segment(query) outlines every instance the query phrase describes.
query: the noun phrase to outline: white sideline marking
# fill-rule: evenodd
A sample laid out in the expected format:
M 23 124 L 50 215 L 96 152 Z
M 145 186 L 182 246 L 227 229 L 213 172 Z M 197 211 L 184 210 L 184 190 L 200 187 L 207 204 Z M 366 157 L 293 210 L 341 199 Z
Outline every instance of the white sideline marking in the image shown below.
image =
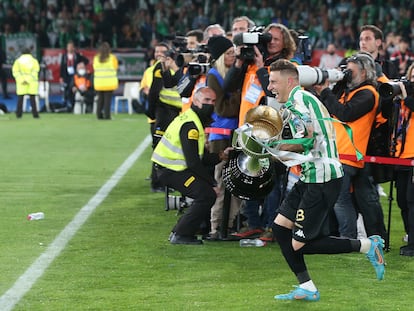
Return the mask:
M 128 171 L 149 145 L 151 141 L 151 137 L 147 136 L 141 144 L 137 148 L 124 162 L 90 200 L 75 216 L 72 220 L 60 233 L 50 245 L 18 279 L 11 288 L 0 297 L 0 311 L 10 311 L 21 299 L 25 295 L 58 255 L 59 255 L 66 245 L 86 221 L 92 213 L 101 203 Z

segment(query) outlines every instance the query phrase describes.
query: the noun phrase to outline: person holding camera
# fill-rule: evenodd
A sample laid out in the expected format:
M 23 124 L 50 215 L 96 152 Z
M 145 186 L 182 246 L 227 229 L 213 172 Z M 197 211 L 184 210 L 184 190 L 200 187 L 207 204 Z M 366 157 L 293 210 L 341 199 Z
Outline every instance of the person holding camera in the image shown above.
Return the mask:
M 203 66 L 209 66 L 208 62 L 209 54 L 206 50 L 206 44 L 203 44 L 204 36 L 203 31 L 197 29 L 195 30 L 190 30 L 186 35 L 187 46 L 186 44 L 187 51 L 191 54 L 191 58 L 190 63 L 184 64 L 183 75 L 178 84 L 178 89 L 182 98 L 183 103 L 182 108 L 183 112 L 191 106 L 193 97 L 196 90 L 201 87 L 206 86 L 206 75 L 207 71 Z
M 162 42 L 156 45 L 156 61 L 152 67 L 152 80 L 148 92 L 148 107 L 145 112 L 148 118 L 155 121 L 151 127 L 152 137 L 152 148 L 154 149 L 164 134 L 165 130 L 175 117 L 181 112 L 182 106 L 182 102 L 180 94 L 177 88 L 178 81 L 182 76 L 182 71 L 177 65 L 175 61 L 177 53 L 168 43 Z M 151 190 L 154 192 L 162 192 L 165 190 L 154 171 L 155 169 L 153 165 L 151 176 Z
M 383 241 L 378 235 L 360 239 L 339 238 L 330 236 L 328 228 L 329 214 L 341 192 L 341 185 L 344 173 L 339 158 L 339 152 L 340 144 L 339 137 L 335 137 L 335 129 L 328 111 L 316 96 L 301 88 L 299 84 L 299 74 L 296 66 L 289 61 L 281 59 L 271 64 L 268 89 L 276 95 L 276 99 L 283 104 L 282 109 L 287 111 L 295 120 L 294 126 L 291 127 L 292 135 L 295 139 L 285 141 L 279 144 L 281 150 L 291 152 L 287 159 L 294 159 L 296 153 L 310 156 L 310 160 L 302 161 L 300 180 L 295 184 L 282 203 L 274 221 L 273 230 L 283 255 L 291 270 L 295 275 L 299 283 L 294 290 L 288 293 L 274 296 L 275 300 L 293 300 L 316 301 L 320 300 L 320 293 L 310 276 L 306 266 L 304 254 L 335 254 L 355 252 L 365 253 L 370 262 L 375 269 L 377 279 L 383 280 L 385 269 L 383 254 Z M 349 69 L 357 71 L 359 65 L 355 63 L 349 63 Z
M 154 150 L 151 159 L 154 163 L 158 178 L 164 185 L 175 189 L 185 196 L 193 199 L 192 204 L 181 217 L 173 228 L 169 239 L 171 244 L 201 245 L 203 242 L 196 237 L 201 224 L 210 215 L 210 210 L 216 199 L 216 182 L 208 167 L 227 159 L 230 148 L 226 148 L 222 153 L 209 153 L 205 150 L 206 140 L 204 128 L 210 125 L 216 97 L 214 91 L 208 87 L 201 87 L 195 93 L 191 108 L 178 116 L 172 121 Z
M 154 142 L 155 146 L 161 138 L 164 132 L 173 119 L 181 112 L 182 106 L 182 100 L 177 88 L 178 81 L 182 76 L 182 70 L 177 65 L 175 61 L 177 54 L 173 47 L 171 48 L 159 57 L 159 62 L 155 65 L 153 73 L 153 79 L 148 96 L 149 107 L 148 112 L 150 117 L 155 120 Z
M 395 145 L 395 154 L 390 155 L 396 157 L 403 159 L 414 159 L 414 132 L 412 129 L 414 117 L 414 64 L 407 69 L 406 77 L 409 82 L 405 83 L 399 82 L 399 86 L 401 91 L 401 100 L 399 108 L 398 118 L 396 122 L 392 140 Z M 412 166 L 395 166 L 395 184 L 397 195 L 397 203 L 400 209 L 406 235 L 403 240 L 408 243 L 400 248 L 400 255 L 414 257 L 414 178 Z
M 233 37 L 237 43 L 241 39 L 241 45 L 236 50 L 240 53 L 237 57 L 234 65 L 229 71 L 225 80 L 225 89 L 230 90 L 240 87 L 242 91 L 239 118 L 239 126 L 244 125 L 246 112 L 261 104 L 268 105 L 275 100 L 273 95 L 267 88 L 269 81 L 269 67 L 272 62 L 279 59 L 285 59 L 290 60 L 293 56 L 296 49 L 296 44 L 287 27 L 281 24 L 272 23 L 263 30 L 263 34 L 257 33 L 249 33 L 246 39 L 251 38 L 263 42 L 257 46 L 247 45 L 247 51 L 254 51 L 254 56 L 247 52 L 246 54 L 246 47 L 243 43 L 245 34 L 241 33 Z M 271 193 L 267 196 L 265 200 L 247 200 L 242 212 L 247 218 L 247 227 L 243 228 L 233 235 L 237 238 L 246 238 L 259 237 L 267 241 L 273 241 L 273 236 L 271 230 L 271 225 L 280 202 L 283 176 L 286 172 L 286 168 L 282 165 L 275 165 L 275 184 Z M 259 209 L 261 205 L 265 210 L 263 220 L 259 214 Z M 237 85 L 240 80 L 242 85 Z
M 336 93 L 329 88 L 329 80 L 321 85 L 315 85 L 314 88 L 320 96 L 321 100 L 332 116 L 342 122 L 334 122 L 336 132 L 339 154 L 356 158 L 348 159 L 341 159 L 344 171 L 344 176 L 340 194 L 334 208 L 338 225 L 338 232 L 341 237 L 357 238 L 357 219 L 358 211 L 362 214 L 367 235 L 379 235 L 386 239 L 385 228 L 380 210 L 382 211 L 377 190 L 374 184 L 370 181 L 370 177 L 364 168 L 365 164 L 362 158 L 366 154 L 370 133 L 376 117 L 379 104 L 379 95 L 376 89 L 377 81 L 375 62 L 369 53 L 360 52 L 347 59 L 346 69 L 350 73 L 344 89 Z M 348 134 L 347 127 L 352 130 L 352 135 Z

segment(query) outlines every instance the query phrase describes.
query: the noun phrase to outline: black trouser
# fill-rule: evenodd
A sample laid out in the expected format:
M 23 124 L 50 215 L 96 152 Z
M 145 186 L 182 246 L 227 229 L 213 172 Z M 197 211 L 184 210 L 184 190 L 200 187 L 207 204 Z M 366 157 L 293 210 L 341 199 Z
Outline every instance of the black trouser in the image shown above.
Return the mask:
M 111 113 L 110 113 L 113 91 L 98 91 L 97 94 L 98 94 L 97 109 L 96 114 L 97 112 L 97 118 L 100 119 L 111 119 Z
M 178 116 L 180 112 L 180 109 L 172 106 L 161 103 L 158 104 L 156 111 L 156 120 L 154 124 L 151 128 L 152 138 L 152 146 L 153 150 L 161 139 L 164 133 L 168 126 L 174 119 L 174 118 Z M 162 185 L 158 178 L 154 167 L 152 167 L 151 178 L 151 187 L 154 189 L 158 188 Z
M 6 71 L 2 68 L 0 68 L 0 77 L 1 83 L 3 94 L 4 97 L 8 96 L 7 87 L 7 75 Z
M 23 104 L 24 95 L 18 95 L 18 99 L 17 103 L 16 114 L 17 118 L 22 118 Z M 29 95 L 30 97 L 30 102 L 31 106 L 32 114 L 34 118 L 38 118 L 39 116 L 37 109 L 36 102 L 36 95 Z
M 413 171 L 414 167 L 401 167 L 396 169 L 396 179 L 395 183 L 397 194 L 397 201 L 398 205 L 401 210 L 401 214 L 404 225 L 405 230 L 408 235 L 408 244 L 414 247 L 414 192 Z
M 171 122 L 178 116 L 180 112 L 180 108 L 175 107 L 160 102 L 157 106 L 155 116 L 156 116 L 154 136 L 153 139 L 153 149 L 157 145 L 163 134 Z
M 215 202 L 216 198 L 216 194 L 212 186 L 189 170 L 187 169 L 180 172 L 173 171 L 165 168 L 156 167 L 156 172 L 159 179 L 166 186 L 173 188 L 178 191 L 184 196 L 191 198 L 194 200 L 183 216 L 179 219 L 172 231 L 181 236 L 194 236 L 199 229 L 201 224 L 209 217 L 211 208 Z

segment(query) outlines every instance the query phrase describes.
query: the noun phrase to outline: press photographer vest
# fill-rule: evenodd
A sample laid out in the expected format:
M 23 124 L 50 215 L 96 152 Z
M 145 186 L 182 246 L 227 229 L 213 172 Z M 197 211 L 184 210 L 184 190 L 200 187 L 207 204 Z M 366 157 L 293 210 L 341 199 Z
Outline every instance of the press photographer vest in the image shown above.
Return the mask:
M 400 109 L 400 114 L 398 122 L 398 127 L 399 135 L 397 139 L 396 149 L 395 156 L 401 158 L 414 158 L 414 132 L 411 126 L 414 126 L 414 115 L 410 109 L 404 105 L 404 101 L 402 101 Z
M 174 171 L 181 171 L 186 170 L 187 166 L 182 147 L 180 137 L 180 131 L 184 123 L 190 122 L 194 122 L 198 130 L 190 130 L 188 135 L 198 135 L 198 150 L 200 158 L 204 155 L 205 135 L 203 126 L 197 114 L 191 109 L 188 110 L 175 118 L 168 127 L 161 139 L 154 150 L 151 160 L 156 163 L 164 167 Z
M 375 104 L 371 111 L 353 122 L 347 122 L 347 125 L 352 129 L 353 143 L 352 142 L 342 123 L 334 122 L 336 133 L 336 138 L 339 154 L 355 155 L 355 148 L 365 156 L 372 125 L 376 117 L 379 101 L 379 95 L 373 85 L 364 85 L 352 91 L 348 94 L 346 99 L 350 100 L 357 92 L 365 89 L 371 91 L 375 98 Z M 359 161 L 341 160 L 341 163 L 360 168 L 364 167 L 364 160 Z M 343 94 L 339 100 L 340 103 L 345 104 L 345 94 Z
M 175 108 L 182 109 L 182 100 L 176 86 L 175 86 L 171 88 L 167 88 L 163 86 L 159 94 L 159 101 L 162 103 Z M 160 69 L 156 69 L 154 73 L 154 77 L 158 78 L 162 78 L 162 74 Z M 174 71 L 170 69 L 171 74 L 174 74 Z
M 265 95 L 260 82 L 256 74 L 258 67 L 254 64 L 249 65 L 245 74 L 242 88 L 242 92 L 240 108 L 239 117 L 239 127 L 245 123 L 245 116 L 248 111 L 253 108 L 259 105 L 261 100 Z

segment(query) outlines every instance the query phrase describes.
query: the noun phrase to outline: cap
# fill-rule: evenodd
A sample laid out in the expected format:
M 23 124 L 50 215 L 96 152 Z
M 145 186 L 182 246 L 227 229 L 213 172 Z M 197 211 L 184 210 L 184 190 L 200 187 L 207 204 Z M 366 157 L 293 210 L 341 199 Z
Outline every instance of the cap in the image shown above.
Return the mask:
M 214 36 L 209 38 L 208 43 L 208 49 L 210 53 L 212 59 L 216 60 L 223 54 L 231 47 L 233 46 L 233 44 L 230 40 L 223 36 Z

